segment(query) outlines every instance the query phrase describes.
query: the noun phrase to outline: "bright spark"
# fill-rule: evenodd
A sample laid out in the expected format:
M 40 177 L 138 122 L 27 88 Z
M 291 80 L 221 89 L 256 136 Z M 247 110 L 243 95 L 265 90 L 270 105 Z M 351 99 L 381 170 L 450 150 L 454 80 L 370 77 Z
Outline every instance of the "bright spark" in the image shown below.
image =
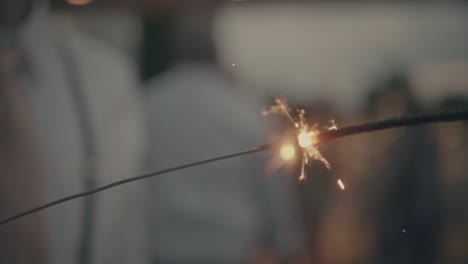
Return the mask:
M 306 152 L 303 152 L 303 154 L 301 166 L 301 172 L 299 177 L 299 181 L 304 181 L 306 179 L 305 172 L 305 166 L 308 162 L 308 158 Z
M 292 122 L 297 129 L 299 126 L 299 125 L 294 119 L 291 115 L 290 112 L 291 111 L 285 99 L 280 98 L 276 98 L 275 101 L 275 105 L 271 106 L 268 110 L 264 110 L 262 113 L 263 115 L 267 115 L 275 113 L 276 114 L 281 114 L 285 115 L 288 119 L 288 120 Z
M 337 184 L 338 182 L 339 187 L 343 190 L 345 189 L 345 186 L 341 179 L 338 179 Z
M 292 159 L 295 155 L 295 148 L 290 144 L 286 144 L 282 146 L 281 145 L 280 151 L 280 155 L 282 159 L 287 161 Z
M 333 130 L 337 130 L 338 128 L 336 123 L 335 120 L 331 119 L 333 120 L 330 120 L 331 125 L 328 128 L 329 131 Z
M 311 126 L 310 127 L 306 120 L 305 115 L 306 114 L 304 109 L 296 109 L 295 111 L 297 114 L 293 116 L 293 112 L 289 107 L 285 99 L 280 98 L 276 98 L 274 105 L 263 111 L 263 115 L 276 114 L 284 115 L 292 124 L 297 132 L 296 140 L 302 152 L 301 172 L 299 178 L 301 181 L 306 179 L 305 170 L 305 166 L 309 163 L 309 159 L 319 160 L 329 169 L 331 164 L 323 157 L 317 147 L 317 136 L 319 132 L 317 123 Z M 331 119 L 331 126 L 326 129 L 330 130 L 337 129 L 336 123 Z M 283 159 L 288 160 L 283 157 L 283 152 L 286 145 L 283 145 L 280 149 L 280 155 Z
M 299 145 L 303 148 L 307 148 L 313 145 L 315 141 L 315 132 L 311 131 L 307 132 L 303 131 L 298 134 L 298 141 Z

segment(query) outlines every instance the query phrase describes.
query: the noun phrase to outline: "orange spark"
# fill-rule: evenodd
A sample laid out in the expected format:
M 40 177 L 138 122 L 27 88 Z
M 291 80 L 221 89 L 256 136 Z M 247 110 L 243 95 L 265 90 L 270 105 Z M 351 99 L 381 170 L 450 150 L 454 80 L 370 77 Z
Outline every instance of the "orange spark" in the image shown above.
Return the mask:
M 343 190 L 345 189 L 345 186 L 341 179 L 338 179 L 337 184 L 338 182 L 339 187 Z

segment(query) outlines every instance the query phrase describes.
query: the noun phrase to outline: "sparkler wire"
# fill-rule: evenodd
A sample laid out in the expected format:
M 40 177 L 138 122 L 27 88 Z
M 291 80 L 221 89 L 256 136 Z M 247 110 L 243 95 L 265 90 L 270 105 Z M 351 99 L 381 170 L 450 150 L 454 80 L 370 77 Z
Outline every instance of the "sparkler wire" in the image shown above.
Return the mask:
M 353 135 L 378 131 L 393 128 L 414 126 L 426 124 L 430 123 L 459 121 L 464 120 L 468 120 L 468 109 L 464 109 L 448 112 L 443 112 L 431 114 L 409 115 L 403 116 L 399 118 L 395 118 L 361 124 L 359 125 L 350 126 L 339 128 L 335 130 L 331 130 L 320 132 L 317 136 L 317 141 L 320 142 Z
M 438 122 L 446 122 L 468 120 L 468 109 L 450 112 L 444 112 L 432 114 L 416 115 L 409 115 L 398 118 L 388 119 L 375 122 L 371 122 L 358 125 L 339 128 L 335 130 L 322 131 L 317 136 L 317 142 L 320 142 L 353 135 L 400 127 L 414 126 L 419 125 Z M 94 189 L 82 192 L 59 199 L 36 207 L 4 219 L 0 221 L 0 226 L 31 214 L 62 203 L 90 195 L 125 184 L 164 174 L 197 166 L 254 153 L 273 150 L 269 143 L 265 145 L 231 154 L 216 157 L 208 159 L 173 167 L 158 171 L 148 173 L 114 182 Z
M 199 166 L 205 164 L 219 161 L 228 159 L 253 153 L 259 152 L 266 151 L 270 149 L 270 145 L 264 145 L 259 147 L 242 151 L 235 153 L 216 157 L 182 165 L 173 167 L 158 171 L 152 172 L 129 178 L 118 181 L 93 189 L 68 196 L 25 211 L 0 221 L 0 225 L 3 225 L 18 219 L 53 206 L 72 200 L 91 195 L 114 187 L 132 182 L 137 181 L 156 176 L 193 167 Z

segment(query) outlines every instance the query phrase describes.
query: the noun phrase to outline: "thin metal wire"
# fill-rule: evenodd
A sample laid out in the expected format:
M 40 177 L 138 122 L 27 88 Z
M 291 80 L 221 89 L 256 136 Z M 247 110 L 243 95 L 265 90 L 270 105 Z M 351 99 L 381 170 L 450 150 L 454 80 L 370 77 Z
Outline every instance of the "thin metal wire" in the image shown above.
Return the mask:
M 125 179 L 115 182 L 90 190 L 82 192 L 59 199 L 37 207 L 28 210 L 7 218 L 0 221 L 0 225 L 3 225 L 18 219 L 53 206 L 72 200 L 91 195 L 114 187 L 132 182 L 141 180 L 159 175 L 160 175 L 201 165 L 214 162 L 232 158 L 249 154 L 259 152 L 266 151 L 270 149 L 269 145 L 264 145 L 259 147 L 231 154 L 216 157 L 209 159 L 199 161 L 170 168 L 154 172 L 152 172 L 129 178 Z

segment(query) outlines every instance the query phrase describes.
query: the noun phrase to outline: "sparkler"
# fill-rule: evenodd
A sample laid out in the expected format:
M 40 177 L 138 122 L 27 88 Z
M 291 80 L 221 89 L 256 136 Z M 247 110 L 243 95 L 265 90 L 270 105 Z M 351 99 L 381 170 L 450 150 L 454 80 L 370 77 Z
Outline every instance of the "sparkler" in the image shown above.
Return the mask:
M 405 116 L 398 118 L 390 119 L 353 126 L 338 128 L 335 122 L 332 120 L 331 125 L 321 131 L 317 124 L 309 126 L 305 118 L 305 111 L 301 109 L 296 110 L 297 117 L 293 117 L 292 112 L 284 99 L 276 99 L 276 104 L 263 112 L 265 115 L 273 113 L 282 113 L 291 121 L 296 131 L 297 143 L 301 149 L 302 159 L 301 174 L 299 179 L 305 180 L 305 165 L 307 165 L 310 158 L 321 161 L 328 169 L 330 165 L 320 153 L 317 147 L 317 143 L 348 136 L 404 126 L 412 126 L 438 122 L 447 122 L 464 120 L 468 120 L 468 109 L 458 111 L 437 113 L 437 114 Z M 102 191 L 133 182 L 172 172 L 223 160 L 259 152 L 276 150 L 270 144 L 266 144 L 259 147 L 246 150 L 231 154 L 216 157 L 191 163 L 185 164 L 162 170 L 148 173 L 114 182 L 100 187 L 64 197 L 60 199 L 35 207 L 31 209 L 0 220 L 0 225 L 4 225 L 26 216 L 69 201 L 98 193 Z M 297 148 L 291 144 L 285 144 L 278 148 L 280 156 L 284 160 L 290 160 L 295 157 Z M 346 185 L 339 178 L 337 183 L 343 191 Z
M 306 175 L 305 168 L 308 164 L 310 159 L 321 161 L 330 170 L 330 164 L 321 154 L 317 146 L 318 141 L 317 137 L 320 133 L 318 124 L 309 125 L 306 119 L 306 114 L 305 110 L 300 108 L 295 110 L 296 116 L 290 108 L 285 99 L 277 98 L 275 100 L 275 104 L 262 112 L 263 115 L 277 114 L 284 115 L 293 125 L 296 131 L 297 143 L 301 150 L 301 170 L 299 180 L 302 181 L 306 179 Z M 326 130 L 337 130 L 337 126 L 333 119 L 331 122 L 331 126 L 327 127 Z M 284 160 L 290 160 L 292 157 L 283 158 L 285 157 L 282 153 L 281 156 Z M 287 145 L 282 145 L 281 150 L 286 146 Z
M 320 130 L 318 124 L 309 125 L 305 117 L 305 109 L 295 109 L 296 114 L 295 116 L 284 98 L 276 98 L 275 104 L 262 112 L 263 115 L 276 114 L 284 115 L 293 125 L 296 131 L 297 143 L 302 151 L 301 160 L 301 171 L 298 179 L 302 181 L 306 179 L 305 167 L 309 163 L 309 159 L 321 161 L 330 170 L 330 164 L 321 154 L 317 146 L 318 142 L 323 142 L 329 140 L 357 134 L 367 133 L 392 128 L 413 126 L 430 123 L 439 122 L 447 122 L 468 119 L 468 110 L 462 110 L 450 112 L 445 112 L 427 115 L 413 115 L 362 124 L 358 125 L 339 128 L 334 120 L 330 120 L 331 125 Z M 287 145 L 281 146 L 281 157 L 286 161 L 293 159 L 295 151 L 289 151 L 290 155 L 283 155 L 282 151 Z M 345 186 L 342 180 L 338 179 L 337 184 L 344 191 Z

